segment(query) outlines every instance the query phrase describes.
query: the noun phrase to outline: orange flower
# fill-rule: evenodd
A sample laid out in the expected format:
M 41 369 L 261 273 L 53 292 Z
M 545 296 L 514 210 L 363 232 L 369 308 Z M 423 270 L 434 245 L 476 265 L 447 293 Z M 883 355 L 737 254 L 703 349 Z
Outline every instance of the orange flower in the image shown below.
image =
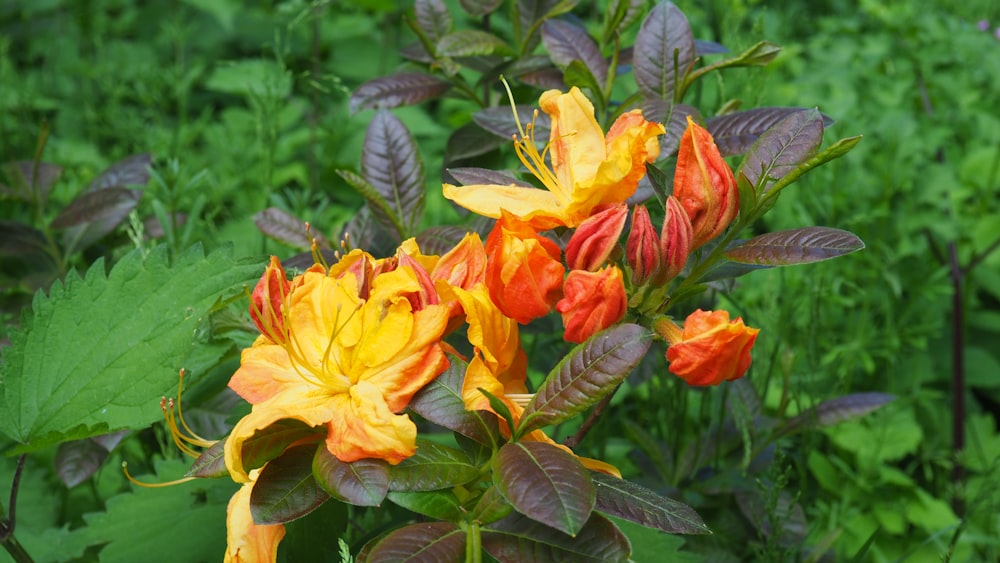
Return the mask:
M 503 208 L 526 221 L 539 231 L 559 226 L 576 227 L 601 205 L 622 203 L 633 194 L 639 181 L 645 173 L 645 163 L 654 161 L 659 154 L 658 136 L 665 132 L 663 125 L 647 122 L 637 109 L 620 116 L 606 136 L 594 116 L 594 107 L 578 88 L 574 87 L 567 94 L 552 89 L 542 94 L 539 101 L 540 108 L 551 116 L 550 144 L 540 154 L 537 149 L 531 124 L 526 133 L 519 123 L 520 139 L 515 141 L 515 148 L 521 161 L 544 186 L 545 190 L 509 185 L 473 185 L 461 187 L 445 184 L 443 188 L 445 197 L 474 212 L 488 217 L 499 218 Z M 550 154 L 551 167 L 545 163 L 545 152 Z
M 477 233 L 467 233 L 463 239 L 453 248 L 439 259 L 430 272 L 430 277 L 436 282 L 443 279 L 449 286 L 469 289 L 477 284 L 485 281 L 485 273 L 487 257 L 482 241 Z
M 692 248 L 693 227 L 686 212 L 676 196 L 672 195 L 667 198 L 666 212 L 661 234 L 662 255 L 664 262 L 664 282 L 671 280 L 682 272 Z
M 596 271 L 607 261 L 616 247 L 628 215 L 627 206 L 623 203 L 611 206 L 593 215 L 581 223 L 570 238 L 566 248 L 566 262 L 570 269 Z
M 562 315 L 565 330 L 564 339 L 569 342 L 582 343 L 594 334 L 618 322 L 624 317 L 627 307 L 627 299 L 621 270 L 615 266 L 608 266 L 597 272 L 590 272 L 583 270 L 572 270 L 566 278 L 564 286 L 564 298 L 557 303 L 556 308 Z
M 285 526 L 281 524 L 267 525 L 257 525 L 253 521 L 250 509 L 251 491 L 260 470 L 254 470 L 250 472 L 249 478 L 232 497 L 227 507 L 227 545 L 224 559 L 224 563 L 263 563 L 277 561 L 278 544 L 285 535 Z
M 745 374 L 751 362 L 751 350 L 760 329 L 746 327 L 740 317 L 730 322 L 730 314 L 725 310 L 706 312 L 699 309 L 688 316 L 682 329 L 665 317 L 654 323 L 654 329 L 670 343 L 666 353 L 670 371 L 685 380 L 688 384 L 696 386 L 716 385 L 724 381 L 738 379 Z
M 553 241 L 539 235 L 529 224 L 502 209 L 502 215 L 487 238 L 486 251 L 488 258 L 486 269 L 486 282 L 493 300 L 504 314 L 522 324 L 547 314 L 558 299 L 565 269 L 560 261 L 561 251 Z
M 281 311 L 285 298 L 289 295 L 291 285 L 287 279 L 286 273 L 277 257 L 272 256 L 265 272 L 254 289 L 251 298 L 250 314 L 252 319 L 259 331 L 273 339 L 280 338 L 284 331 L 284 320 Z
M 677 197 L 686 212 L 693 227 L 693 237 L 691 241 L 691 250 L 700 247 L 726 229 L 738 213 L 739 205 L 737 185 L 732 171 L 722 157 L 711 135 L 703 128 L 696 124 L 689 115 L 687 128 L 681 138 L 675 171 L 673 195 Z

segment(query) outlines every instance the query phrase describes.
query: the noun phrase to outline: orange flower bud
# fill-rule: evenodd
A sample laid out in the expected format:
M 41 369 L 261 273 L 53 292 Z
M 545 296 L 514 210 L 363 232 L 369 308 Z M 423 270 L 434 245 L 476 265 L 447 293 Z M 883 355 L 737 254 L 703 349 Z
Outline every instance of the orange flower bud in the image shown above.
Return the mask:
M 606 262 L 617 244 L 627 218 L 627 206 L 623 203 L 611 206 L 589 217 L 579 225 L 568 242 L 566 249 L 566 261 L 570 269 L 596 271 Z
M 681 138 L 675 172 L 673 195 L 677 197 L 687 213 L 693 227 L 692 250 L 701 246 L 725 230 L 735 217 L 739 209 L 738 192 L 734 174 L 722 157 L 711 135 L 703 128 L 693 122 L 689 115 L 687 128 Z
M 271 256 L 270 262 L 254 289 L 251 296 L 250 315 L 255 325 L 261 333 L 277 343 L 283 343 L 285 339 L 284 314 L 282 310 L 285 298 L 290 292 L 290 283 L 287 279 L 286 273 L 277 257 Z
M 692 247 L 693 228 L 687 213 L 677 198 L 672 195 L 667 198 L 665 218 L 660 238 L 665 271 L 665 281 L 669 281 L 679 275 L 686 263 Z
M 626 258 L 633 272 L 632 279 L 636 285 L 641 285 L 652 279 L 656 280 L 662 270 L 662 253 L 660 241 L 652 224 L 648 210 L 643 206 L 637 205 L 633 212 L 631 229 L 626 244 Z
M 477 233 L 468 233 L 456 246 L 440 258 L 430 274 L 433 280 L 445 280 L 448 285 L 468 290 L 477 284 L 485 281 L 485 272 L 487 257 L 481 239 Z
M 564 339 L 569 342 L 582 343 L 594 334 L 618 322 L 624 317 L 627 307 L 627 300 L 622 273 L 616 266 L 610 266 L 595 272 L 580 270 L 571 270 L 564 283 L 564 297 L 557 303 L 556 308 L 562 315 L 565 330 Z
M 688 316 L 682 329 L 667 318 L 655 322 L 653 328 L 670 343 L 665 356 L 669 363 L 669 371 L 685 380 L 689 385 L 698 386 L 716 385 L 724 381 L 738 379 L 745 374 L 751 362 L 751 350 L 760 329 L 746 327 L 740 317 L 730 322 L 730 314 L 725 310 L 707 312 L 699 309 Z
M 542 237 L 526 222 L 502 209 L 501 215 L 487 239 L 485 248 L 487 256 L 486 281 L 491 297 L 503 314 L 523 324 L 547 314 L 559 298 L 565 269 L 560 261 L 561 252 L 558 246 L 548 238 Z

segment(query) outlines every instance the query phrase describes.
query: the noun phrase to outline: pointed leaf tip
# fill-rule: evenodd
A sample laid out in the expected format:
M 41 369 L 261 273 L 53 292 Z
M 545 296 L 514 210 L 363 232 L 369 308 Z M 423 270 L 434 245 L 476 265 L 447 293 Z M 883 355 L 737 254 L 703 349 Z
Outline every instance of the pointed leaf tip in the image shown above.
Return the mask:
M 826 227 L 807 227 L 764 234 L 739 244 L 725 252 L 725 257 L 733 262 L 769 266 L 783 266 L 823 261 L 863 249 L 866 245 L 855 235 L 847 231 Z

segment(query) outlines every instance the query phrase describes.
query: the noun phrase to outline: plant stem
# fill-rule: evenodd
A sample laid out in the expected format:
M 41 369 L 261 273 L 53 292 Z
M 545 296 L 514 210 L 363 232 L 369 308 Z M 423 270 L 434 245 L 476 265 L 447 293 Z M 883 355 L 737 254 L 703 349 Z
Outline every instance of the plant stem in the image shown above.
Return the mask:
M 951 483 L 960 484 L 964 482 L 964 468 L 957 459 L 957 454 L 964 449 L 965 443 L 964 427 L 965 413 L 964 332 L 963 297 L 962 288 L 964 275 L 959 261 L 955 242 L 949 242 L 948 248 L 953 295 L 952 306 L 952 385 L 953 405 L 952 409 L 953 439 L 952 450 L 956 457 L 951 474 Z M 951 502 L 956 515 L 962 516 L 964 509 L 964 502 L 959 494 Z
M 466 529 L 467 534 L 466 541 L 466 555 L 465 559 L 466 563 L 482 563 L 482 544 L 481 531 L 477 522 L 471 522 Z
M 563 441 L 564 445 L 572 449 L 577 446 L 596 423 L 598 419 L 610 402 L 616 392 L 621 387 L 620 382 L 611 392 L 604 396 L 601 400 L 591 412 L 578 430 L 574 435 L 567 438 Z
M 22 454 L 18 460 L 11 486 L 11 491 L 9 499 L 9 518 L 0 518 L 0 542 L 16 563 L 32 563 L 33 560 L 13 535 L 15 530 L 16 522 L 16 504 L 20 478 L 26 459 L 26 454 Z

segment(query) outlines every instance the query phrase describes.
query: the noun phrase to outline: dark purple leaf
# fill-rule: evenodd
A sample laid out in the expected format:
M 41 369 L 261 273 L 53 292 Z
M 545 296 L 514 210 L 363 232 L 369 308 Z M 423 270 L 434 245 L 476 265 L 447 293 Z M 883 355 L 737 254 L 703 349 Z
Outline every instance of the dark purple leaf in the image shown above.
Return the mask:
M 794 113 L 806 111 L 806 108 L 788 107 L 763 107 L 709 118 L 706 123 L 706 128 L 712 135 L 718 147 L 724 156 L 742 154 L 749 150 L 760 136 L 783 119 Z M 824 115 L 824 126 L 832 125 L 832 119 Z
M 416 235 L 416 241 L 423 254 L 431 254 L 442 255 L 453 249 L 465 236 L 469 232 L 469 228 L 450 225 L 444 225 L 427 228 Z
M 601 54 L 598 46 L 585 30 L 564 21 L 549 19 L 542 26 L 542 41 L 552 60 L 558 65 L 565 68 L 575 61 L 583 62 L 597 81 L 599 86 L 603 87 L 607 80 L 608 63 Z
M 659 138 L 660 146 L 660 153 L 658 159 L 666 158 L 676 153 L 682 136 L 687 127 L 687 117 L 692 116 L 696 121 L 700 119 L 700 115 L 697 109 L 685 104 L 675 104 L 667 100 L 661 100 L 653 98 L 643 98 L 642 103 L 643 115 L 647 120 L 664 124 L 666 130 L 664 135 Z
M 387 498 L 393 503 L 413 512 L 439 520 L 456 521 L 463 517 L 464 511 L 455 493 L 449 490 L 440 490 L 438 491 L 408 492 L 396 491 L 388 493 Z
M 541 442 L 510 442 L 501 447 L 493 462 L 493 473 L 494 483 L 502 494 L 518 512 L 534 520 L 573 536 L 577 535 L 589 519 L 595 503 L 595 490 L 590 475 L 574 455 L 554 445 Z
M 410 408 L 415 412 L 429 421 L 484 444 L 494 444 L 499 434 L 496 416 L 466 410 L 462 394 L 462 389 L 466 364 L 456 358 L 452 358 L 448 369 L 418 392 L 411 401 Z
M 271 461 L 262 469 L 251 490 L 250 508 L 253 520 L 258 525 L 278 524 L 292 521 L 313 511 L 331 497 L 319 486 L 312 474 L 312 461 L 316 449 L 323 445 L 307 444 L 290 448 L 279 457 Z
M 292 419 L 283 419 L 277 421 L 266 428 L 256 431 L 251 438 L 244 441 L 241 452 L 244 469 L 248 471 L 262 466 L 269 461 L 279 456 L 293 443 L 303 438 L 320 433 L 325 433 L 323 429 L 310 427 L 300 421 Z
M 576 347 L 551 371 L 523 412 L 518 432 L 523 434 L 546 425 L 562 422 L 595 404 L 621 382 L 642 359 L 651 344 L 651 334 L 639 324 L 621 324 L 600 332 Z
M 808 532 L 808 524 L 802 507 L 788 491 L 782 490 L 777 492 L 777 499 L 773 501 L 765 500 L 759 491 L 737 491 L 734 495 L 740 510 L 750 523 L 765 537 L 777 536 L 777 544 L 784 546 L 800 546 Z M 775 530 L 776 523 L 779 528 Z
M 498 54 L 511 53 L 510 47 L 500 38 L 487 32 L 475 30 L 461 30 L 444 35 L 436 44 L 437 55 L 441 57 L 468 57 Z
M 130 156 L 114 164 L 105 170 L 88 186 L 87 191 L 93 191 L 113 187 L 144 186 L 148 183 L 150 176 L 149 167 L 152 161 L 152 154 L 144 153 Z
M 306 229 L 306 222 L 279 208 L 270 207 L 254 215 L 254 223 L 263 234 L 285 245 L 300 249 L 311 249 L 312 239 Z M 313 230 L 310 235 L 315 239 L 319 247 L 329 248 L 329 242 L 319 233 Z
M 472 119 L 482 128 L 510 142 L 515 135 L 520 136 L 520 132 L 517 125 L 518 121 L 525 127 L 531 122 L 536 142 L 543 144 L 549 140 L 551 123 L 548 115 L 540 112 L 535 116 L 536 108 L 531 106 L 516 105 L 517 115 L 517 122 L 515 119 L 513 110 L 508 106 L 493 107 L 480 110 L 473 114 Z M 526 128 L 524 133 L 531 134 Z
M 90 438 L 65 442 L 59 445 L 55 457 L 55 466 L 57 474 L 67 488 L 71 488 L 89 479 L 101 467 L 109 452 Z
M 840 157 L 848 153 L 862 140 L 861 135 L 852 137 L 841 139 L 806 160 L 787 173 L 778 181 L 768 188 L 775 194 L 788 185 L 807 172 L 825 163 Z
M 491 152 L 504 145 L 510 143 L 509 139 L 501 139 L 478 126 L 474 123 L 467 123 L 452 132 L 446 143 L 445 156 L 446 166 L 452 163 L 472 158 Z
M 505 76 L 513 77 L 527 84 L 542 89 L 556 89 L 565 90 L 565 84 L 562 77 L 562 71 L 555 66 L 549 57 L 542 55 L 531 55 L 514 61 L 504 72 Z
M 382 537 L 375 539 L 373 547 L 366 546 L 358 556 L 357 563 L 399 562 L 403 563 L 444 562 L 458 562 L 464 560 L 466 547 L 466 533 L 451 522 L 429 522 L 409 525 L 395 530 Z
M 441 489 L 465 484 L 475 479 L 479 473 L 479 469 L 470 463 L 467 455 L 462 451 L 418 438 L 416 453 L 390 469 L 389 491 L 424 491 Z
M 17 161 L 3 166 L 4 171 L 13 187 L 0 186 L 0 193 L 6 193 L 15 198 L 30 202 L 34 199 L 33 192 L 39 195 L 39 203 L 44 205 L 52 187 L 63 171 L 62 167 L 54 164 L 43 162 L 38 163 L 37 178 L 34 174 L 36 168 L 33 161 Z
M 420 220 L 425 197 L 423 164 L 415 141 L 407 128 L 397 117 L 385 110 L 378 110 L 367 130 L 362 150 L 362 176 L 378 192 L 401 221 L 405 231 L 399 234 L 406 239 Z
M 496 10 L 503 2 L 503 0 L 459 0 L 459 3 L 462 7 L 470 16 L 477 17 L 482 17 Z
M 725 257 L 732 262 L 771 266 L 783 266 L 815 262 L 830 259 L 863 249 L 865 245 L 857 236 L 850 232 L 828 227 L 805 227 L 795 229 L 764 234 L 738 244 L 725 252 Z
M 513 185 L 530 188 L 535 187 L 528 183 L 518 179 L 508 172 L 479 168 L 448 168 L 449 174 L 462 185 L 466 186 L 471 185 Z
M 789 114 L 761 135 L 748 152 L 737 173 L 742 172 L 753 186 L 761 187 L 758 193 L 766 193 L 771 188 L 770 184 L 792 171 L 815 154 L 822 142 L 823 130 L 823 119 L 817 110 L 812 109 Z
M 453 23 L 451 16 L 442 0 L 415 0 L 414 7 L 415 18 L 417 24 L 431 42 L 434 43 L 443 36 L 451 31 Z
M 787 422 L 784 426 L 786 431 L 791 431 L 809 428 L 827 427 L 864 416 L 880 408 L 896 398 L 892 394 L 874 392 L 852 394 L 828 400 L 804 411 Z
M 142 191 L 116 187 L 111 187 L 82 193 L 77 197 L 53 219 L 51 226 L 57 229 L 62 229 L 86 223 L 94 227 L 94 231 L 103 231 L 100 235 L 96 235 L 95 239 L 111 231 L 120 224 L 137 205 L 142 195 Z
M 597 495 L 595 510 L 652 528 L 675 534 L 703 534 L 711 532 L 698 514 L 688 505 L 661 495 L 640 485 L 601 473 L 593 472 L 592 476 Z
M 377 78 L 366 82 L 359 86 L 351 96 L 349 107 L 352 114 L 363 109 L 393 108 L 402 105 L 414 104 L 440 96 L 451 88 L 451 83 L 437 77 L 428 74 L 415 72 L 400 72 L 391 75 Z
M 120 444 L 122 440 L 130 434 L 130 430 L 120 430 L 118 431 L 91 437 L 90 439 L 110 453 L 112 451 Z
M 753 264 L 746 264 L 726 261 L 721 259 L 719 264 L 706 274 L 699 278 L 699 283 L 704 283 L 721 280 L 736 278 L 758 270 L 767 269 L 771 268 L 772 266 Z
M 584 527 L 573 537 L 514 512 L 509 516 L 483 529 L 483 547 L 493 557 L 502 563 L 519 563 L 527 561 L 546 561 L 574 563 L 623 563 L 630 560 L 631 546 L 627 537 L 608 519 L 597 513 L 592 514 Z
M 366 219 L 360 219 L 360 213 L 355 218 L 363 222 L 368 229 L 366 233 L 372 237 L 364 244 L 360 238 L 354 244 L 359 247 L 364 247 L 370 252 L 374 252 L 376 248 L 371 248 L 371 244 L 381 239 L 387 239 L 395 243 L 401 242 L 407 230 L 402 221 L 390 204 L 364 177 L 351 171 L 339 169 L 334 171 L 351 187 L 364 197 L 368 204 L 362 211 L 368 214 L 367 218 L 373 218 L 385 229 L 378 229 Z M 348 225 L 357 231 L 354 219 Z
M 186 477 L 213 478 L 221 477 L 229 475 L 224 456 L 225 439 L 218 441 L 203 452 L 193 463 L 185 475 Z
M 48 244 L 42 232 L 27 225 L 14 221 L 0 221 L 0 256 L 28 256 L 45 253 Z
M 434 58 L 426 49 L 423 43 L 418 41 L 404 46 L 398 51 L 404 59 L 425 64 L 431 64 L 435 62 Z
M 570 11 L 577 4 L 577 0 L 517 0 L 515 8 L 518 17 L 515 29 L 515 36 L 520 44 L 520 53 L 525 54 L 532 52 L 537 45 L 540 39 L 538 31 L 542 24 L 549 19 Z
M 362 459 L 352 462 L 343 462 L 330 453 L 326 447 L 318 447 L 315 453 L 312 468 L 313 475 L 319 485 L 333 498 L 357 506 L 380 506 L 388 491 L 389 475 L 389 464 L 383 460 L 375 459 Z
M 644 95 L 665 100 L 673 100 L 676 81 L 683 79 L 695 56 L 695 46 L 690 26 L 686 17 L 673 3 L 668 1 L 656 5 L 644 21 L 636 37 L 633 55 L 633 65 L 636 82 Z M 677 64 L 675 68 L 675 55 Z
M 711 41 L 695 39 L 694 42 L 696 56 L 701 56 L 719 54 L 724 54 L 729 52 L 729 49 L 723 45 L 719 43 Z

